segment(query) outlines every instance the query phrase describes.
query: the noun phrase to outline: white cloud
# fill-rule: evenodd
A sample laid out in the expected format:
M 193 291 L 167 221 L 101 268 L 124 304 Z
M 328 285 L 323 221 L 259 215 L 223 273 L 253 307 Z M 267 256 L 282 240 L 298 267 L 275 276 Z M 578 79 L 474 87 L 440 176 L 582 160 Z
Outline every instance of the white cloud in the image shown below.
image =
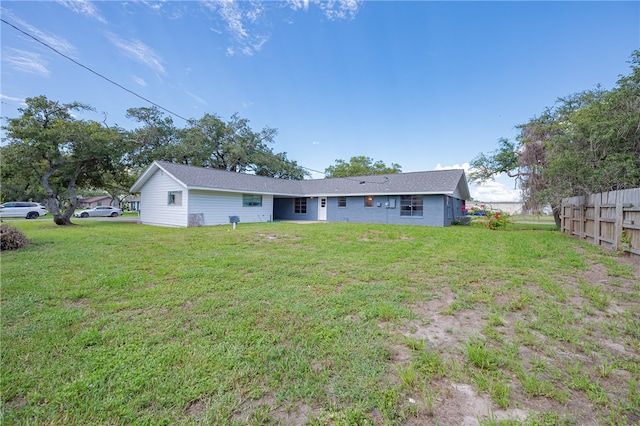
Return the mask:
M 26 106 L 26 103 L 24 98 L 13 97 L 5 95 L 1 93 L 0 94 L 0 100 L 3 101 L 7 101 L 15 103 L 20 105 L 21 106 Z
M 147 5 L 149 7 L 154 10 L 159 11 L 163 9 L 163 3 L 165 3 L 165 1 L 155 1 L 151 2 L 147 1 L 143 1 L 143 4 Z
M 208 104 L 206 100 L 190 92 L 186 91 L 187 95 L 188 95 L 197 102 L 202 105 L 207 106 Z
M 250 2 L 252 5 L 252 7 L 248 9 L 245 13 L 246 18 L 252 23 L 255 23 L 259 21 L 264 14 L 265 16 L 265 10 L 264 5 L 260 2 Z
M 482 184 L 469 184 L 471 195 L 475 200 L 487 202 L 512 201 L 521 201 L 521 194 L 519 190 L 497 181 L 489 181 Z
M 97 20 L 102 23 L 108 23 L 100 14 L 94 3 L 87 0 L 55 0 L 60 4 L 76 13 L 81 14 L 86 16 Z
M 443 170 L 460 169 L 464 169 L 467 175 L 470 169 L 470 164 L 468 163 L 457 164 L 451 165 L 444 165 L 444 166 L 439 163 L 438 162 L 434 170 Z
M 521 191 L 514 187 L 514 180 L 504 175 L 498 177 L 493 181 L 488 181 L 481 184 L 469 183 L 469 187 L 473 200 L 488 202 L 509 201 L 517 201 L 521 200 Z M 471 168 L 469 163 L 449 165 L 444 166 L 438 163 L 434 170 L 460 169 L 464 169 L 467 177 L 469 176 Z
M 187 14 L 189 1 L 159 0 L 137 0 L 134 2 L 120 2 L 125 9 L 131 9 L 131 13 L 135 13 L 135 7 L 141 6 L 149 9 L 154 13 L 166 16 L 170 19 L 183 19 Z
M 132 78 L 135 83 L 141 86 L 146 87 L 147 85 L 146 81 L 143 78 L 133 75 Z
M 259 36 L 258 35 L 252 44 L 252 47 L 254 51 L 260 51 L 264 45 L 268 41 L 269 37 L 265 36 Z
M 201 4 L 207 9 L 217 14 L 225 28 L 224 32 L 231 36 L 232 44 L 226 48 L 227 55 L 232 56 L 239 54 L 250 56 L 261 50 L 270 38 L 270 24 L 268 15 L 269 9 L 281 7 L 279 2 L 269 3 L 270 2 L 231 0 L 201 0 Z M 363 0 L 287 0 L 286 5 L 295 11 L 308 11 L 310 5 L 316 5 L 329 20 L 354 19 L 363 3 Z M 214 27 L 212 31 L 219 33 L 223 32 Z
M 289 5 L 291 9 L 296 10 L 296 11 L 301 9 L 306 11 L 307 9 L 308 11 L 309 4 L 309 0 L 287 0 L 287 4 Z
M 310 4 L 313 4 L 320 8 L 326 17 L 331 20 L 354 19 L 363 3 L 363 0 L 286 0 L 289 7 L 295 11 L 301 10 L 308 11 Z
M 63 38 L 49 33 L 44 32 L 14 15 L 8 10 L 4 8 L 0 8 L 2 15 L 6 18 L 11 19 L 16 26 L 29 33 L 42 42 L 54 49 L 69 56 L 73 56 L 75 54 L 76 50 L 73 45 Z
M 312 0 L 322 10 L 326 17 L 331 20 L 354 19 L 364 1 L 361 0 L 330 0 L 326 1 L 318 0 Z
M 267 21 L 266 15 L 267 11 L 263 3 L 258 1 L 216 0 L 204 0 L 200 3 L 209 10 L 216 13 L 221 20 L 225 28 L 224 32 L 230 35 L 232 40 L 232 45 L 227 47 L 226 51 L 228 56 L 233 56 L 239 53 L 246 56 L 252 56 L 255 52 L 260 51 L 269 38 L 269 36 L 264 28 L 263 21 Z M 223 32 L 213 27 L 212 31 L 219 33 Z
M 220 15 L 226 23 L 230 31 L 235 38 L 241 40 L 245 39 L 248 35 L 243 23 L 244 19 L 243 13 L 241 8 L 236 1 L 219 1 L 215 2 L 218 6 L 218 11 Z M 252 14 L 253 18 L 255 21 L 255 15 Z
M 112 43 L 126 55 L 146 65 L 152 69 L 160 73 L 166 72 L 162 63 L 162 58 L 151 48 L 139 40 L 126 41 L 114 34 L 110 33 L 108 37 Z
M 47 62 L 40 54 L 12 48 L 6 48 L 2 56 L 2 61 L 9 65 L 11 67 L 17 70 L 46 77 L 50 76 L 50 71 L 47 67 Z

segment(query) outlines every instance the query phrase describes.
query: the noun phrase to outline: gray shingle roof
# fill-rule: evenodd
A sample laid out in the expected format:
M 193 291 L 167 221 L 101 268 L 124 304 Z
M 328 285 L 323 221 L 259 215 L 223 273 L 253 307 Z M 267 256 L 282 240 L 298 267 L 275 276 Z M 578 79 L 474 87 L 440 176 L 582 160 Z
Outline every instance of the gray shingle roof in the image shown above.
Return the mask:
M 304 181 L 306 195 L 348 195 L 409 194 L 448 194 L 460 190 L 459 185 L 463 186 L 461 195 L 465 195 L 469 198 L 465 175 L 462 169 L 430 171 L 355 177 L 322 179 Z
M 320 196 L 400 194 L 450 194 L 457 193 L 460 198 L 466 199 L 470 197 L 465 175 L 462 169 L 417 172 L 380 175 L 294 181 L 219 170 L 158 161 L 151 166 L 132 187 L 132 192 L 138 192 L 155 167 L 161 168 L 190 189 L 225 190 L 235 192 L 246 192 L 261 193 L 285 196 Z

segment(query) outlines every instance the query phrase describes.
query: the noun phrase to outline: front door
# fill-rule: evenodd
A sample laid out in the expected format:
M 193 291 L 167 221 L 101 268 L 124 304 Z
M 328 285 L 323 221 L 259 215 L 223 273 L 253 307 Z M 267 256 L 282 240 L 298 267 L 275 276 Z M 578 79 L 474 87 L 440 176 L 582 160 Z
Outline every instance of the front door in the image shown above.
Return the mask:
M 327 198 L 325 197 L 320 197 L 318 203 L 318 220 L 321 221 L 326 221 L 327 217 Z

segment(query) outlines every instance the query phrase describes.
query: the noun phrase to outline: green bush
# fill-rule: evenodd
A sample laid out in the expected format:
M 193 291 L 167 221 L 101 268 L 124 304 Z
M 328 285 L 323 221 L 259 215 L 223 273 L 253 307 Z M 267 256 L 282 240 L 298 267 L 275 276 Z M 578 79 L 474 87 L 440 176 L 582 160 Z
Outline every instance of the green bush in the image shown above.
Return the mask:
M 16 250 L 28 246 L 29 242 L 24 234 L 16 228 L 6 224 L 0 224 L 0 252 L 11 250 Z
M 503 229 L 507 227 L 507 225 L 511 224 L 510 217 L 509 213 L 499 212 L 492 212 L 488 211 L 487 217 L 488 221 L 486 222 L 486 226 L 490 229 L 494 230 L 499 229 Z

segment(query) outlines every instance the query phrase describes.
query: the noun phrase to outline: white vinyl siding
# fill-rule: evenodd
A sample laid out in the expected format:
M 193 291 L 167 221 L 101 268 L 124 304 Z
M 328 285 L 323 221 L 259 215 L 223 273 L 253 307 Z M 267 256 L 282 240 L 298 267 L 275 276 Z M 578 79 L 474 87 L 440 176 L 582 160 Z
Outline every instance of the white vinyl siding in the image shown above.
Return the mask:
M 198 190 L 190 190 L 189 195 L 190 204 L 189 207 L 189 214 L 204 213 L 205 225 L 229 224 L 229 216 L 238 216 L 240 219 L 240 223 L 259 222 L 266 222 L 272 220 L 273 208 L 273 195 L 262 195 L 262 206 L 258 206 L 249 208 L 243 207 L 243 194 L 223 192 Z
M 145 184 L 144 191 L 141 197 L 140 206 L 140 217 L 141 223 L 159 225 L 184 227 L 188 226 L 187 206 L 189 202 L 189 195 L 185 188 L 161 170 L 156 171 Z M 168 194 L 172 191 L 182 191 L 182 205 L 168 205 Z

